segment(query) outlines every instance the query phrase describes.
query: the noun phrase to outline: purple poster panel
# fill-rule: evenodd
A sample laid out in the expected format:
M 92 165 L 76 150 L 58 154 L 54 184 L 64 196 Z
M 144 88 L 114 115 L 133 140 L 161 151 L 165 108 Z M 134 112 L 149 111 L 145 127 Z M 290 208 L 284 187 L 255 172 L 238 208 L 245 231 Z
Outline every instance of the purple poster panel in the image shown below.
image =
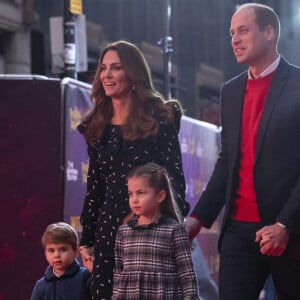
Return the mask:
M 187 117 L 183 115 L 181 122 L 181 126 L 179 136 L 183 161 L 183 165 L 186 182 L 186 197 L 192 208 L 193 208 L 203 190 L 206 186 L 214 167 L 219 150 L 218 143 L 219 129 L 214 125 Z
M 79 218 L 82 208 L 86 191 L 86 182 L 88 167 L 88 161 L 87 146 L 84 138 L 77 129 L 77 127 L 92 107 L 92 103 L 90 99 L 90 86 L 73 80 L 68 80 L 63 87 L 65 102 L 65 168 L 64 215 L 64 220 L 72 225 L 77 230 L 80 235 L 81 231 L 81 227 L 79 222 Z
M 179 135 L 183 161 L 183 166 L 186 183 L 186 198 L 193 209 L 202 192 L 205 188 L 213 170 L 219 151 L 219 147 L 220 129 L 214 125 L 187 117 L 183 116 L 181 123 L 181 127 Z M 221 214 L 217 219 L 210 230 L 203 228 L 197 237 L 204 256 L 210 270 L 212 277 L 217 281 L 218 270 L 219 266 L 219 256 L 217 250 L 217 243 L 221 222 Z

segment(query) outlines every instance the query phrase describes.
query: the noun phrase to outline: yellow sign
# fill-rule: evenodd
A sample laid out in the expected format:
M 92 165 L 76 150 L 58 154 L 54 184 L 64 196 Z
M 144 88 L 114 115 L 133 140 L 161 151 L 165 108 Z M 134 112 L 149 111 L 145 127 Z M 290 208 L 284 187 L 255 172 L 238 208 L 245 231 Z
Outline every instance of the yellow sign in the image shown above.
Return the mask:
M 81 15 L 82 13 L 82 0 L 70 0 L 70 12 L 73 14 Z

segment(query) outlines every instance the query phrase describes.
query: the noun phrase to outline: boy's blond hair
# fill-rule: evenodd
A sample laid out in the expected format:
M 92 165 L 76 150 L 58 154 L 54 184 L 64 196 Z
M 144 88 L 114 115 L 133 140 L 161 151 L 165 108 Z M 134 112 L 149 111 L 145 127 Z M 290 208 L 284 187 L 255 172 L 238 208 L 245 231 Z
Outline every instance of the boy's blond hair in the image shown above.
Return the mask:
M 56 223 L 50 224 L 46 229 L 42 237 L 41 241 L 44 248 L 49 244 L 56 244 L 63 243 L 71 245 L 75 251 L 78 247 L 78 237 L 77 233 L 74 228 L 70 225 L 66 223 L 62 222 L 58 222 Z

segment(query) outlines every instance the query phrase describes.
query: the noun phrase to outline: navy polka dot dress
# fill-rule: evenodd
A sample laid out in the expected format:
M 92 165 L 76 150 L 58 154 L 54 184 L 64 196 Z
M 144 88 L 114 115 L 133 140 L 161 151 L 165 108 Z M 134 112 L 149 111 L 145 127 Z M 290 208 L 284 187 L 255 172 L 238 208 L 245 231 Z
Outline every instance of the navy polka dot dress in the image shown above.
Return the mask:
M 90 159 L 87 183 L 87 192 L 81 216 L 81 223 L 83 227 L 81 245 L 94 246 L 95 259 L 91 284 L 92 299 L 111 299 L 114 263 L 114 247 L 117 230 L 126 215 L 130 212 L 126 182 L 126 177 L 130 169 L 149 162 L 154 162 L 166 168 L 173 184 L 177 201 L 184 215 L 188 214 L 189 206 L 184 200 L 185 196 L 185 184 L 178 135 L 180 124 L 181 112 L 178 106 L 174 104 L 174 124 L 170 124 L 166 120 L 160 119 L 160 130 L 157 137 L 150 137 L 144 140 L 124 141 L 120 125 L 107 125 L 101 137 L 95 141 L 93 145 L 88 145 L 88 151 Z M 80 124 L 79 131 L 84 132 L 84 124 Z

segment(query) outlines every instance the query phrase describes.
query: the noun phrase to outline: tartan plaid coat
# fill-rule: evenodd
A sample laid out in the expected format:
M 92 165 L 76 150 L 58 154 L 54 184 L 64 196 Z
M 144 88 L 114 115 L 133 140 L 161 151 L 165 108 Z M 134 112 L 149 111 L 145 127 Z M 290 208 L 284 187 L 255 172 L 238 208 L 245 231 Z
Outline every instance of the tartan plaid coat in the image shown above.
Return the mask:
M 176 299 L 180 300 L 187 299 L 199 299 L 197 281 L 192 262 L 190 245 L 183 225 L 168 217 L 166 216 L 160 218 L 159 222 L 141 226 L 137 225 L 137 216 L 126 224 L 120 226 L 117 235 L 115 247 L 115 256 L 116 262 L 113 287 L 113 299 L 127 299 L 134 300 L 141 299 L 145 300 L 149 299 L 153 300 Z

